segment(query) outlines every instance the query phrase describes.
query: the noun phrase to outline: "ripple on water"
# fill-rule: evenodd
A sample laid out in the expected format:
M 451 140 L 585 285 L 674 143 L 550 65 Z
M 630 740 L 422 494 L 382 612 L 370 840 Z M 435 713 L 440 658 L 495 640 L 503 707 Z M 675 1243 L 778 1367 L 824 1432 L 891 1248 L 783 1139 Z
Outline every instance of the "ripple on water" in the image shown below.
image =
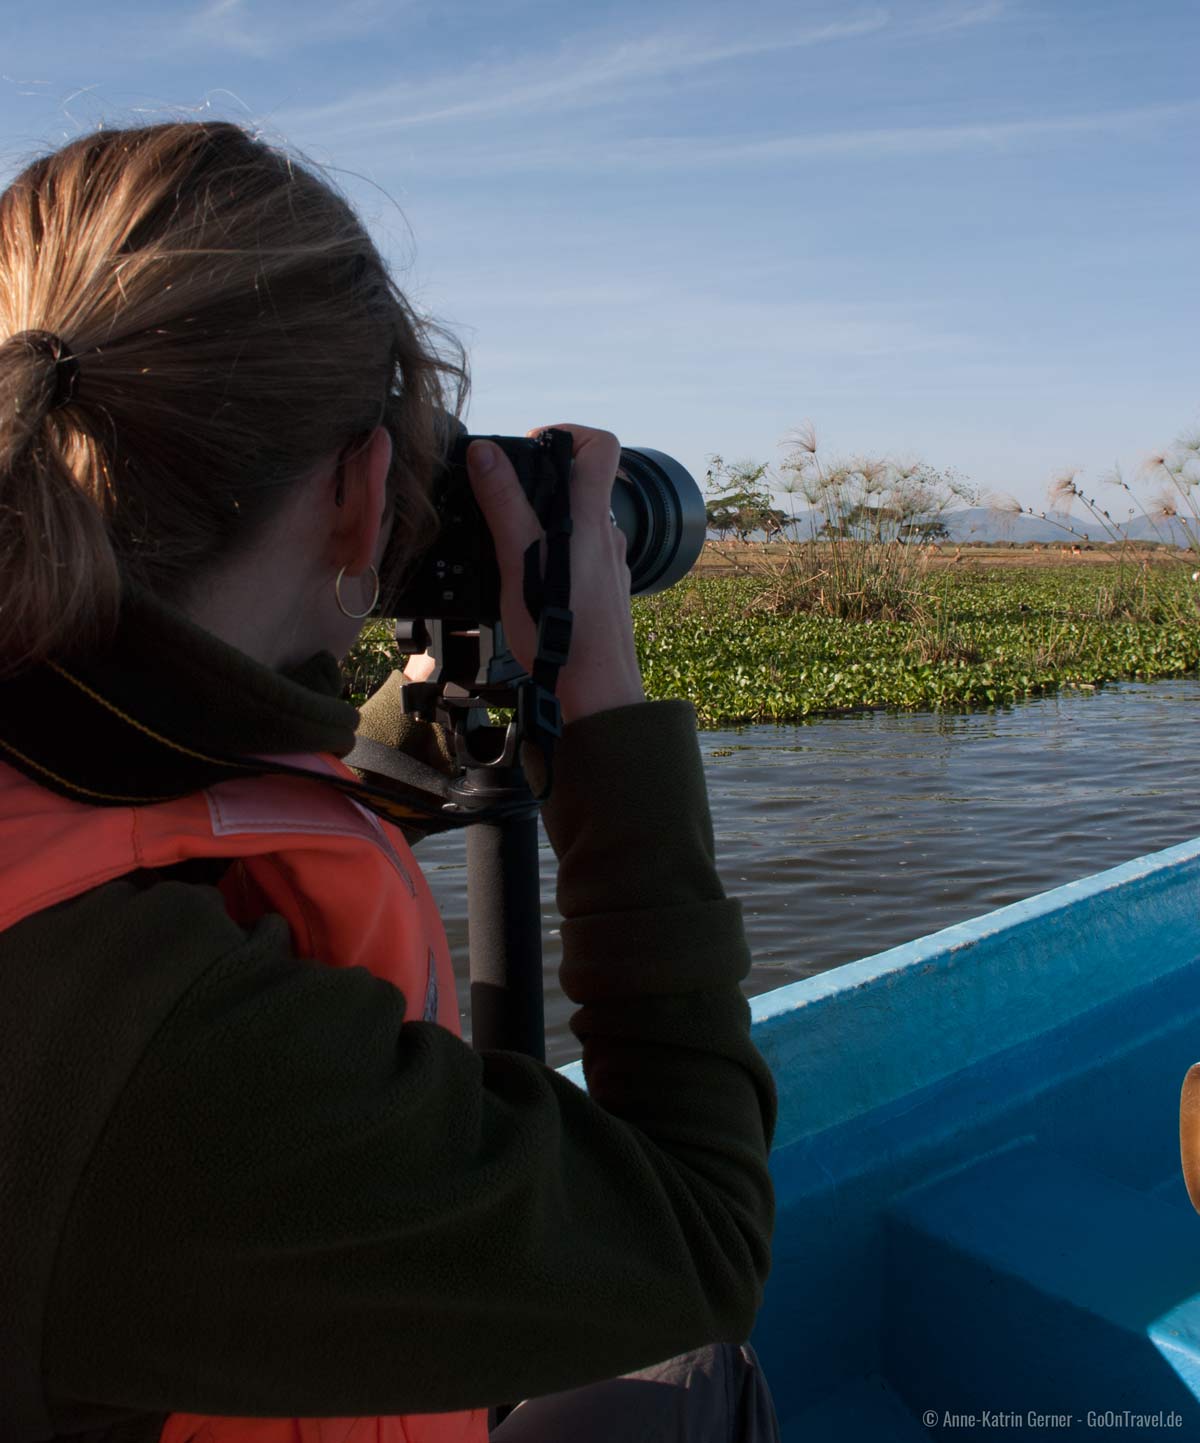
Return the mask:
M 752 994 L 854 960 L 1200 833 L 1200 680 L 1185 679 L 1066 693 L 983 714 L 869 714 L 821 720 L 797 727 L 762 727 L 700 734 L 714 825 L 718 868 L 728 894 L 741 899 L 754 965 L 746 989 Z M 466 1002 L 467 937 L 465 839 L 445 833 L 420 844 L 417 854 L 442 911 Z M 557 1065 L 579 1055 L 566 1023 L 572 1008 L 557 988 L 561 919 L 553 905 L 556 861 L 543 836 L 538 858 L 544 908 L 547 1039 L 550 1060 Z

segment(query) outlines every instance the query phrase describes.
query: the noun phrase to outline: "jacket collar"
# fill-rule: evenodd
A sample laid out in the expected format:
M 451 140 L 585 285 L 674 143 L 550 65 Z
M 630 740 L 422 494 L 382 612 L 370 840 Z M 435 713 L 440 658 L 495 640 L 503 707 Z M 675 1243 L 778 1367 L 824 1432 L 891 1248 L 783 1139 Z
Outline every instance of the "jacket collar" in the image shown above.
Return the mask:
M 0 682 L 0 757 L 42 784 L 83 801 L 110 805 L 136 796 L 148 802 L 179 796 L 246 769 L 243 759 L 320 751 L 344 757 L 353 747 L 358 711 L 340 698 L 341 675 L 333 654 L 321 651 L 297 668 L 273 671 L 190 621 L 183 613 L 140 590 L 127 589 L 113 642 L 102 653 L 45 664 Z

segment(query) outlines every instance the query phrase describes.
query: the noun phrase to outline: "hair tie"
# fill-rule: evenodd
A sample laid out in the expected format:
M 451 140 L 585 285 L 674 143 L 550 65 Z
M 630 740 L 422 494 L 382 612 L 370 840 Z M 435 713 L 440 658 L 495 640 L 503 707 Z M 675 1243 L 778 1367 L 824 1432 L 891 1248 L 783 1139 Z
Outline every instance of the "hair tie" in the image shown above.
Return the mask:
M 41 330 L 27 330 L 15 334 L 9 338 L 8 344 L 22 343 L 29 349 L 42 352 L 56 363 L 55 386 L 47 410 L 53 411 L 73 402 L 80 377 L 80 365 L 78 359 L 72 354 L 63 339 L 52 332 Z

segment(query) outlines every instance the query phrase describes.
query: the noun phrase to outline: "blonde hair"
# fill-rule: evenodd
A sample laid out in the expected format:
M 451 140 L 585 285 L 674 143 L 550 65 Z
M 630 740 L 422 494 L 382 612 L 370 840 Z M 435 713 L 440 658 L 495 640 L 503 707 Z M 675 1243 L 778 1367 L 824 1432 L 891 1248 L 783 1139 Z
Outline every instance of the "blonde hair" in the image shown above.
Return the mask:
M 255 539 L 295 482 L 320 459 L 385 423 L 395 442 L 389 489 L 395 518 L 389 556 L 412 559 L 430 542 L 438 521 L 428 494 L 441 447 L 440 410 L 461 411 L 468 384 L 463 352 L 443 330 L 416 318 L 351 207 L 325 180 L 230 123 L 177 123 L 90 134 L 29 165 L 0 198 L 0 674 L 106 642 L 115 626 L 123 583 L 129 580 L 178 605 L 208 566 Z M 64 405 L 53 351 L 24 333 L 58 335 L 78 364 L 77 386 Z M 442 357 L 432 336 L 451 341 L 456 358 Z

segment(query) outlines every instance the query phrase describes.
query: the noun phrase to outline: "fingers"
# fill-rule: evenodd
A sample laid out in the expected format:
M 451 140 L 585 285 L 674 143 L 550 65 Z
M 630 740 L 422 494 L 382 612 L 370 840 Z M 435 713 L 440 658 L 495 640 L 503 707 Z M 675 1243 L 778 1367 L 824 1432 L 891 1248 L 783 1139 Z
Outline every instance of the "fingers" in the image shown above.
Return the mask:
M 575 618 L 570 657 L 559 678 L 558 689 L 564 718 L 569 721 L 612 706 L 644 700 L 630 616 L 630 579 L 624 534 L 611 524 L 610 507 L 620 452 L 619 440 L 612 433 L 564 423 L 555 427 L 536 427 L 527 434 L 532 438 L 551 428 L 571 434 L 573 461 L 569 503 L 574 526 L 570 542 L 572 612 Z M 501 575 L 500 602 L 505 638 L 521 667 L 533 670 L 537 630 L 526 608 L 523 593 L 524 555 L 531 543 L 539 540 L 543 566 L 547 549 L 542 528 L 507 456 L 495 443 L 482 438 L 471 443 L 466 456 L 469 480 L 494 542 Z
M 572 475 L 571 498 L 572 514 L 584 525 L 608 523 L 613 485 L 620 459 L 620 442 L 613 433 L 570 423 L 557 423 L 552 426 L 538 426 L 526 433 L 530 439 L 551 428 L 568 432 L 574 437 L 573 448 L 574 465 Z
M 511 464 L 501 448 L 491 442 L 478 440 L 471 443 L 467 452 L 468 479 L 492 536 L 501 568 L 517 564 L 531 542 L 542 539 L 543 531 Z
M 531 542 L 542 538 L 543 531 L 508 458 L 500 447 L 486 440 L 473 441 L 467 451 L 468 476 L 475 496 L 491 532 L 499 558 L 522 556 Z M 572 434 L 574 464 L 572 474 L 571 497 L 572 513 L 582 527 L 609 525 L 612 492 L 620 456 L 620 440 L 611 432 L 570 424 L 535 427 L 525 434 L 531 439 L 552 428 Z

